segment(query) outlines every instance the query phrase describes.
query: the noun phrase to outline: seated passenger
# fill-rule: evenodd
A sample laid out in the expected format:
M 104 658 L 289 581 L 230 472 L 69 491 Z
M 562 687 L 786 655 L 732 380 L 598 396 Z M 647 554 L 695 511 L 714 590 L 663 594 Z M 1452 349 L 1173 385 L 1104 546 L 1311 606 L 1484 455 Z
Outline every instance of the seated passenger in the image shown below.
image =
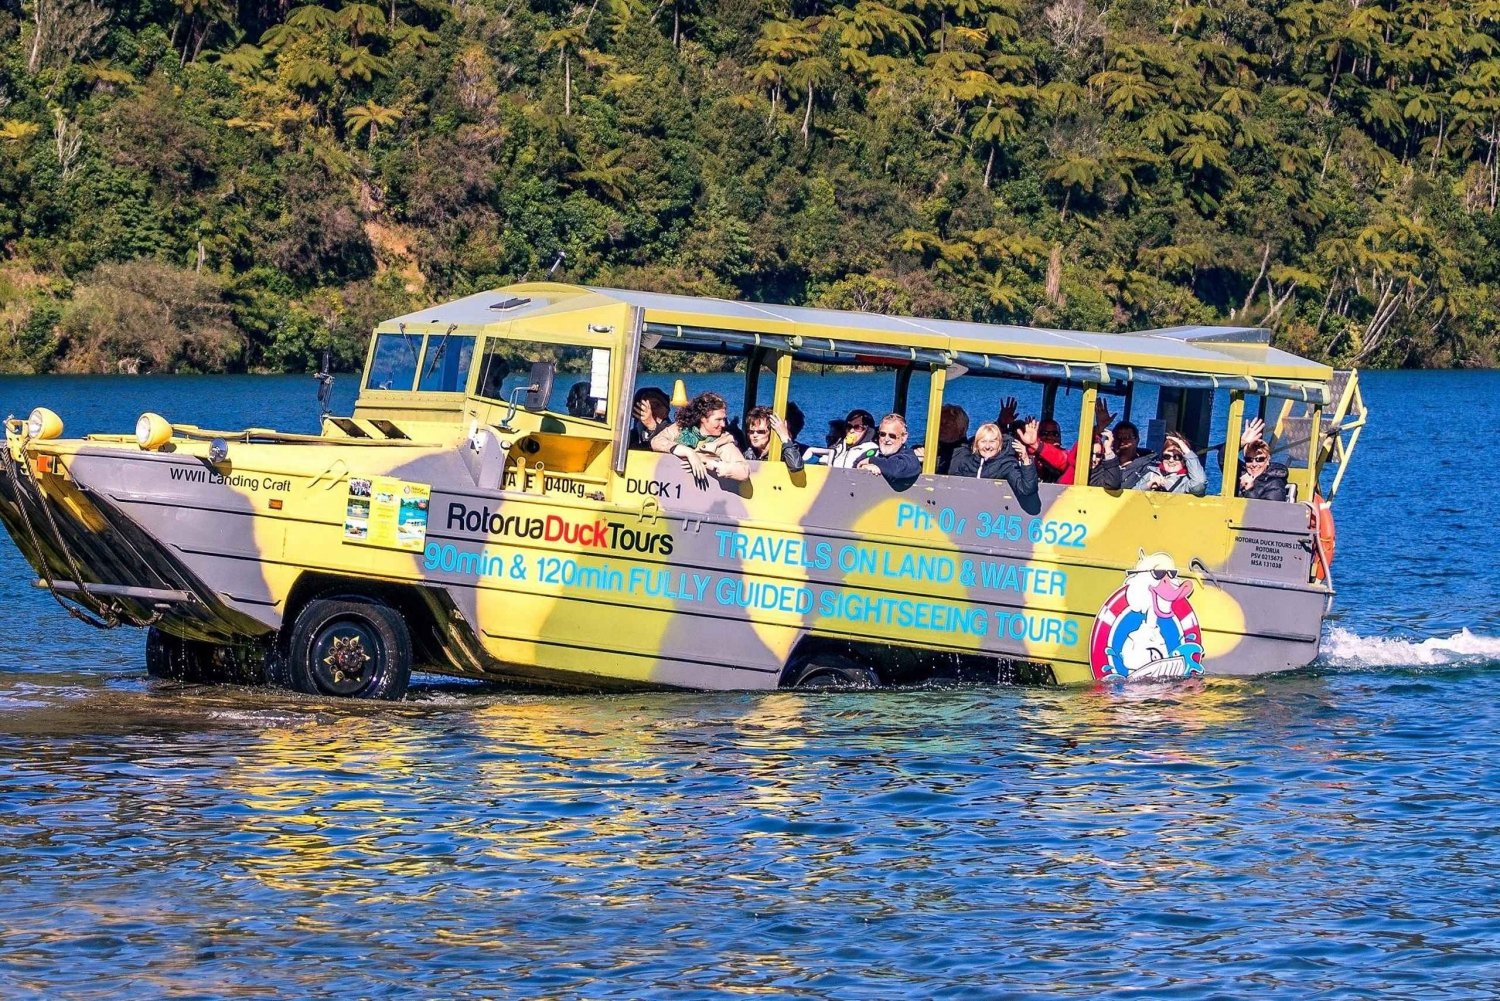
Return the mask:
M 1207 481 L 1201 462 L 1186 438 L 1175 432 L 1167 435 L 1159 461 L 1148 465 L 1145 471 L 1134 486 L 1135 490 L 1190 494 L 1202 497 L 1206 492 Z
M 1119 467 L 1112 448 L 1113 434 L 1107 426 L 1102 430 L 1094 432 L 1091 455 L 1091 461 L 1088 485 L 1099 487 L 1109 490 L 1117 490 L 1121 488 Z M 1071 467 L 1060 483 L 1065 485 L 1073 483 L 1075 469 Z
M 941 409 L 935 471 L 940 474 L 948 474 L 955 453 L 968 443 L 969 416 L 962 408 L 954 404 L 944 404 Z
M 831 447 L 826 449 L 807 449 L 804 456 L 818 455 L 826 465 L 843 468 L 853 468 L 878 450 L 875 441 L 875 420 L 868 411 L 857 409 L 850 411 L 843 422 L 846 429 L 843 437 L 831 442 Z M 836 422 L 829 422 L 832 429 Z
M 950 467 L 950 475 L 991 479 L 1006 479 L 1017 498 L 1037 495 L 1037 472 L 1024 439 L 1010 439 L 1008 449 L 999 426 L 993 423 L 986 423 L 976 431 L 971 449 L 956 451 Z
M 781 442 L 781 459 L 790 471 L 797 471 L 804 467 L 801 443 L 796 441 L 794 435 L 790 433 L 788 423 L 784 421 L 768 407 L 759 406 L 752 409 L 747 416 L 746 426 L 749 444 L 744 453 L 746 459 L 753 461 L 764 461 L 769 457 L 771 436 L 773 432 Z
M 1114 461 L 1113 434 L 1108 427 L 1113 417 L 1103 399 L 1097 399 L 1091 450 L 1090 468 L 1087 481 L 1088 485 L 1113 490 L 1120 489 L 1119 465 Z M 1065 470 L 1056 482 L 1060 485 L 1071 485 L 1076 483 L 1078 442 L 1066 452 Z M 1040 455 L 1047 455 L 1051 446 L 1039 443 Z
M 1042 482 L 1055 483 L 1060 482 L 1063 476 L 1072 470 L 1077 448 L 1066 450 L 1062 448 L 1060 426 L 1056 420 L 1048 418 L 1040 421 L 1038 428 L 1038 443 L 1035 453 L 1038 475 Z
M 677 419 L 651 440 L 652 450 L 659 452 L 668 452 L 681 458 L 700 486 L 706 486 L 708 475 L 731 480 L 745 480 L 749 474 L 749 465 L 731 437 L 725 433 L 728 406 L 722 397 L 712 392 L 704 392 L 678 410 Z
M 1113 461 L 1119 470 L 1121 487 L 1127 489 L 1134 488 L 1154 459 L 1154 453 L 1139 448 L 1139 433 L 1135 425 L 1127 421 L 1121 421 L 1116 426 L 1113 433 L 1115 457 Z
M 1244 467 L 1239 477 L 1235 496 L 1251 499 L 1286 501 L 1289 471 L 1285 464 L 1271 462 L 1271 449 L 1264 441 L 1256 440 L 1245 447 L 1243 457 Z
M 922 462 L 906 444 L 908 433 L 906 422 L 899 414 L 892 413 L 887 415 L 881 420 L 876 437 L 877 444 L 876 451 L 862 460 L 857 467 L 873 474 L 878 473 L 884 475 L 888 482 L 895 484 L 908 484 L 922 474 Z
M 632 412 L 635 421 L 630 432 L 629 447 L 633 449 L 651 449 L 651 439 L 671 424 L 667 419 L 671 400 L 663 390 L 653 387 L 643 387 L 637 391 L 633 399 Z

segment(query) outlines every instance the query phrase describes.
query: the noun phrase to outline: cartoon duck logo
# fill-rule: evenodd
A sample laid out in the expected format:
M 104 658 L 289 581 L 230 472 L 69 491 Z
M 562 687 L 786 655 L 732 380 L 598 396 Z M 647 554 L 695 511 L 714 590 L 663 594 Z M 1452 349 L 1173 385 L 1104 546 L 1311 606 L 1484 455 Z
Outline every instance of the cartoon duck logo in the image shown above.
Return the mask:
M 1165 553 L 1146 554 L 1142 548 L 1137 565 L 1125 574 L 1125 583 L 1108 598 L 1097 615 L 1090 641 L 1091 666 L 1097 680 L 1161 680 L 1203 675 L 1202 631 L 1189 600 L 1193 590 L 1192 580 L 1180 579 L 1174 561 Z

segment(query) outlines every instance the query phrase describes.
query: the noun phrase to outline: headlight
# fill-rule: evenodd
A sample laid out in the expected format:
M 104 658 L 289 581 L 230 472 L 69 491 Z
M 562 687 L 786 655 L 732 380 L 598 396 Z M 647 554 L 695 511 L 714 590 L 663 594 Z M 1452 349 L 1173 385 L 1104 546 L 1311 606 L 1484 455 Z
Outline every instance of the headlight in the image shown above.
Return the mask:
M 151 450 L 159 449 L 171 440 L 173 432 L 172 424 L 160 415 L 148 412 L 141 415 L 136 426 L 136 435 L 138 443 L 142 449 Z
M 60 417 L 54 412 L 48 409 L 39 407 L 35 409 L 30 413 L 27 424 L 29 436 L 33 439 L 40 440 L 48 440 L 60 437 L 63 432 L 64 425 Z

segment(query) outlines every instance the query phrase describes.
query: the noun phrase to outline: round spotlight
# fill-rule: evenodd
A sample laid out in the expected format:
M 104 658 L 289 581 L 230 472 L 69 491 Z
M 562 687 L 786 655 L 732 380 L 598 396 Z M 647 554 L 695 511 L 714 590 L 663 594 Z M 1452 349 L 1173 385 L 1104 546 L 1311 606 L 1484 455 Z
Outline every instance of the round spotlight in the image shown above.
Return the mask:
M 62 435 L 64 426 L 61 418 L 54 412 L 46 408 L 37 407 L 30 413 L 27 424 L 29 436 L 33 439 L 40 440 L 48 440 L 57 438 Z
M 136 426 L 136 435 L 138 443 L 142 449 L 157 450 L 171 441 L 173 430 L 171 423 L 158 414 L 148 412 L 141 415 Z

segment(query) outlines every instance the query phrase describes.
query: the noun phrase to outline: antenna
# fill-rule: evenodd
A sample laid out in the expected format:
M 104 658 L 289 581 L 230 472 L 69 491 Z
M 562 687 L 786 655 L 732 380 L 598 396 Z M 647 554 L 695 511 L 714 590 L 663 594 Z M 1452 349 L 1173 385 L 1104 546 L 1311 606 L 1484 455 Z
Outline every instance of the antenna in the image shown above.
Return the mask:
M 559 250 L 557 256 L 548 273 L 548 278 L 551 279 L 563 264 L 566 259 L 565 251 Z
M 331 413 L 331 399 L 334 377 L 329 371 L 330 363 L 330 354 L 329 350 L 323 350 L 321 360 L 321 367 L 314 377 L 320 383 L 317 392 L 320 422 Z

